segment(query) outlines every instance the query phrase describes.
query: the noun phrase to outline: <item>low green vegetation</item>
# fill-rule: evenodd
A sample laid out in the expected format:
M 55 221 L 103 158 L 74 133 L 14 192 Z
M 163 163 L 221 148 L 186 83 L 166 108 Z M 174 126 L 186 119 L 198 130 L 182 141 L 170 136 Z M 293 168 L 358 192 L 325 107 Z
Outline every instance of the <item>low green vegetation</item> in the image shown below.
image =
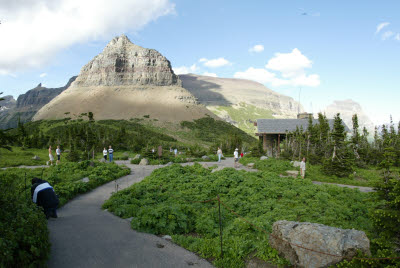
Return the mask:
M 125 169 L 114 164 L 107 164 L 95 162 L 84 161 L 79 163 L 65 163 L 47 168 L 28 169 L 12 168 L 0 171 L 0 187 L 2 190 L 0 197 L 0 267 L 40 267 L 44 265 L 49 255 L 50 249 L 50 244 L 48 238 L 47 222 L 44 214 L 41 208 L 32 203 L 30 189 L 32 177 L 42 178 L 50 183 L 59 197 L 61 206 L 77 195 L 91 190 L 98 186 L 130 173 L 130 169 Z M 83 177 L 88 177 L 89 181 L 87 182 L 82 181 Z
M 260 108 L 253 105 L 241 102 L 237 105 L 233 106 L 223 106 L 211 107 L 211 109 L 214 113 L 222 118 L 229 116 L 232 121 L 236 122 L 237 127 L 249 134 L 252 135 L 257 132 L 253 122 L 260 118 L 267 119 L 273 119 L 273 112 L 269 110 Z
M 373 187 L 377 184 L 381 177 L 383 172 L 375 167 L 365 168 L 355 168 L 354 173 L 349 176 L 345 177 L 340 177 L 333 175 L 328 175 L 323 172 L 321 165 L 307 163 L 306 178 L 312 181 L 326 182 L 331 183 L 359 186 Z M 254 163 L 254 168 L 258 170 L 265 171 L 270 171 L 277 172 L 283 176 L 287 175 L 285 171 L 292 170 L 299 170 L 299 168 L 293 166 L 289 160 L 283 159 L 270 158 L 266 160 L 261 160 L 257 157 L 245 157 L 240 159 L 240 164 L 246 165 L 250 163 Z M 399 169 L 394 169 L 395 174 L 399 175 Z
M 160 235 L 165 234 L 172 235 L 173 241 L 211 261 L 218 267 L 244 267 L 246 259 L 254 256 L 269 263 L 284 265 L 287 261 L 279 257 L 276 251 L 269 246 L 267 236 L 230 212 L 222 205 L 223 242 L 224 258 L 220 258 L 218 203 L 215 199 L 218 194 L 224 204 L 257 226 L 271 232 L 272 223 L 279 220 L 309 221 L 342 228 L 353 228 L 365 231 L 370 238 L 374 237 L 373 226 L 369 216 L 369 210 L 377 206 L 371 195 L 354 190 L 330 185 L 314 185 L 309 179 L 297 180 L 290 178 L 282 178 L 278 175 L 288 168 L 288 162 L 272 161 L 260 165 L 265 165 L 267 171 L 255 172 L 238 171 L 232 168 L 228 168 L 213 173 L 197 164 L 189 166 L 174 165 L 156 170 L 141 182 L 113 195 L 103 206 L 116 215 L 125 218 L 133 217 L 131 224 L 133 229 Z M 195 202 L 212 199 L 212 202 L 202 203 Z
M 226 122 L 208 117 L 202 118 L 191 122 L 185 121 L 178 125 L 163 127 L 155 126 L 152 122 L 141 119 L 121 120 L 105 120 L 95 121 L 92 114 L 88 120 L 79 119 L 75 120 L 65 119 L 59 120 L 37 121 L 24 124 L 19 123 L 17 128 L 6 131 L 0 131 L 0 140 L 14 152 L 7 152 L 5 148 L 0 150 L 0 157 L 11 160 L 2 162 L 1 166 L 15 166 L 23 164 L 27 165 L 40 163 L 31 160 L 35 154 L 45 160 L 40 162 L 44 164 L 48 157 L 47 148 L 51 145 L 54 151 L 58 144 L 63 152 L 63 159 L 69 161 L 89 160 L 93 158 L 93 151 L 96 159 L 101 158 L 103 149 L 111 145 L 115 151 L 114 160 L 121 159 L 125 160 L 136 153 L 144 154 L 161 145 L 164 149 L 177 148 L 190 157 L 200 157 L 207 154 L 215 154 L 218 146 L 222 148 L 224 152 L 232 152 L 236 147 L 249 146 L 256 143 L 256 139 Z M 128 155 L 119 155 L 123 152 L 128 152 Z M 90 113 L 82 116 L 89 116 Z M 34 149 L 42 149 L 42 151 Z

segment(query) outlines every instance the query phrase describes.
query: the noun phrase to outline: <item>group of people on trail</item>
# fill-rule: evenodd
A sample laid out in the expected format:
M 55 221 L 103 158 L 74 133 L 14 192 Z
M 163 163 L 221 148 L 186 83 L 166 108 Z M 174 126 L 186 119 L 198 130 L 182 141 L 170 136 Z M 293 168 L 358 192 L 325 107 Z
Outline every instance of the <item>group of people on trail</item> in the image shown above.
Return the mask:
M 109 162 L 112 162 L 113 160 L 113 154 L 114 150 L 113 150 L 111 145 L 110 145 L 108 150 L 106 150 L 106 147 L 104 147 L 103 152 L 103 156 L 106 162 L 107 160 L 107 153 L 109 157 Z
M 48 150 L 49 154 L 49 161 L 50 165 L 53 165 L 54 157 L 52 152 L 52 148 L 50 145 Z M 57 146 L 56 153 L 57 157 L 56 164 L 57 166 L 60 162 L 61 157 L 61 153 L 60 146 Z

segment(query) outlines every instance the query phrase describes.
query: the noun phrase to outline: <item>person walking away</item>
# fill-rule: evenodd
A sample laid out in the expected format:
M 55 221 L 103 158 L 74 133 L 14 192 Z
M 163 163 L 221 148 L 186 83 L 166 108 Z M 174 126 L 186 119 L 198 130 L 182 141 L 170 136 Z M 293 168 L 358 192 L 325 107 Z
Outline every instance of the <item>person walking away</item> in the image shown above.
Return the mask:
M 113 160 L 113 154 L 114 150 L 112 148 L 110 144 L 108 151 L 109 155 L 109 162 L 111 163 Z
M 49 152 L 49 161 L 52 166 L 54 159 L 52 152 L 52 149 L 50 145 L 48 150 Z
M 221 162 L 222 152 L 222 151 L 219 146 L 217 152 L 218 158 L 218 162 Z
M 46 181 L 38 178 L 33 178 L 31 181 L 32 184 L 31 189 L 31 193 L 32 201 L 37 205 L 42 207 L 44 211 L 45 215 L 48 220 L 49 217 L 58 218 L 56 210 L 59 204 L 58 198 L 54 191 L 53 187 Z
M 107 154 L 108 152 L 104 146 L 103 152 L 103 156 L 105 160 L 106 162 L 107 160 Z
M 244 155 L 243 150 L 240 155 L 240 156 L 242 159 Z
M 306 159 L 304 158 L 303 158 L 300 164 L 300 173 L 302 178 L 304 179 L 305 175 L 306 167 L 306 162 L 305 164 Z
M 237 164 L 239 160 L 238 152 L 238 148 L 236 148 L 234 152 L 234 167 L 237 168 Z
M 57 166 L 60 162 L 61 153 L 60 146 L 57 146 L 56 152 L 57 158 L 56 164 Z

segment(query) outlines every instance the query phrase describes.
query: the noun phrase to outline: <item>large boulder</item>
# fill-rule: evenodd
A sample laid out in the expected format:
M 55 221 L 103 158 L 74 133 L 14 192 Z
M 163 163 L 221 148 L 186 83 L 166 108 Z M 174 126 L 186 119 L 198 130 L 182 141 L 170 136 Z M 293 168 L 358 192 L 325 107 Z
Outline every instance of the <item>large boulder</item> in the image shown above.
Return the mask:
M 289 175 L 288 176 L 295 178 L 297 178 L 299 174 L 299 171 L 293 170 L 289 170 L 285 172 Z
M 269 238 L 269 242 L 272 247 L 278 250 L 278 252 L 291 262 L 291 264 L 297 267 L 327 267 L 335 264 L 347 258 L 355 257 L 358 250 L 370 256 L 370 244 L 369 240 L 364 232 L 352 229 L 341 229 L 314 223 L 287 221 L 278 221 L 273 224 L 273 231 Z
M 206 160 L 210 160 L 210 158 L 206 155 L 205 155 L 201 157 L 203 158 L 201 159 Z
M 142 158 L 141 157 L 141 155 L 140 154 L 136 154 L 136 156 L 132 159 L 134 160 Z
M 149 165 L 149 161 L 145 158 L 141 159 L 141 160 L 139 164 L 140 165 Z
M 295 167 L 300 167 L 300 163 L 302 162 L 296 161 L 291 161 L 291 164 Z
M 261 155 L 260 160 L 267 160 L 269 158 L 266 156 L 262 156 Z
M 35 155 L 35 156 L 31 158 L 34 160 L 40 160 L 41 158 L 39 156 Z

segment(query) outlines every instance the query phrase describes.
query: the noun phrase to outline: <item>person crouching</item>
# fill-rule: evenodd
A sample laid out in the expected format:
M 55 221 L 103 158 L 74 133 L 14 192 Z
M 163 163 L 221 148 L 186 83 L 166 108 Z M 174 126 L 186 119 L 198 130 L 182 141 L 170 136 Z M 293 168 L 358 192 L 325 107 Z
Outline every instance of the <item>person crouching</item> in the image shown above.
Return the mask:
M 53 188 L 47 181 L 37 178 L 33 178 L 31 182 L 32 182 L 31 190 L 31 194 L 33 202 L 39 206 L 43 207 L 47 220 L 50 217 L 57 218 L 57 214 L 56 210 L 59 204 L 59 200 L 55 193 Z

